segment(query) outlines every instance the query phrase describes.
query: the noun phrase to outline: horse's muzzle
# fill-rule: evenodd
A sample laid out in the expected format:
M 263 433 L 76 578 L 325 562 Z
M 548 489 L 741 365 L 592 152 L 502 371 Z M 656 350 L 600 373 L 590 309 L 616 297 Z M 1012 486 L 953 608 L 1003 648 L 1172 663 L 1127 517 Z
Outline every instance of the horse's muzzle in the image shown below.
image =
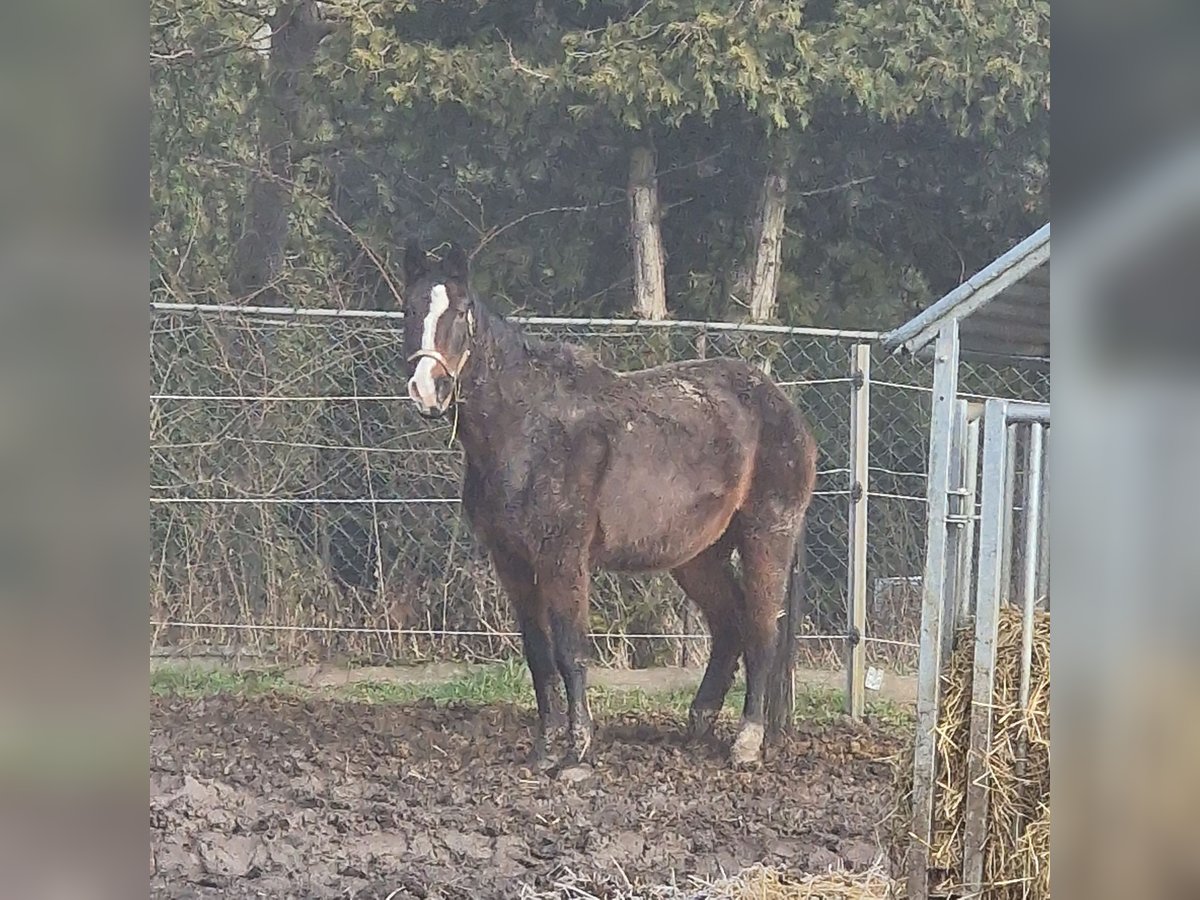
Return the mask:
M 417 377 L 410 379 L 408 386 L 408 393 L 419 413 L 427 419 L 436 419 L 444 416 L 453 403 L 455 395 L 455 384 L 451 378 L 442 376 L 429 379 L 423 390 L 419 387 Z
M 440 408 L 435 408 L 429 409 L 417 404 L 417 410 L 419 415 L 428 420 L 439 420 L 445 418 L 452 404 L 448 402 Z

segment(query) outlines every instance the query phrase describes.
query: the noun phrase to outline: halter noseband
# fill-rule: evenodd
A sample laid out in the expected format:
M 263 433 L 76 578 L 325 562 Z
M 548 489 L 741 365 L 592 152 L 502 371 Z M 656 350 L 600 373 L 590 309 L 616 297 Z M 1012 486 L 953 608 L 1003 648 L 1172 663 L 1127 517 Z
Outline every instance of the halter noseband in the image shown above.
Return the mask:
M 410 362 L 424 358 L 434 361 L 446 374 L 451 380 L 451 402 L 457 405 L 465 402 L 461 394 L 461 375 L 471 353 L 471 347 L 467 346 L 462 353 L 457 366 L 452 368 L 442 353 L 434 349 L 419 349 L 410 355 L 406 361 Z M 468 339 L 473 339 L 475 335 L 475 317 L 473 311 L 468 308 L 467 317 Z

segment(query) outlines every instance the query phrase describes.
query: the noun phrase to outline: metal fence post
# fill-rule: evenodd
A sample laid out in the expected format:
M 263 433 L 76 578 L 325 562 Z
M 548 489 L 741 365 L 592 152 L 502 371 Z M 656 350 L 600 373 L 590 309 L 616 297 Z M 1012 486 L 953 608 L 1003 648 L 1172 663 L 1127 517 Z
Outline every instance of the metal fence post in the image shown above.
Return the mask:
M 957 583 L 958 601 L 957 620 L 963 622 L 970 615 L 975 561 L 978 471 L 982 405 L 970 402 L 968 409 L 968 419 L 965 454 L 965 477 L 963 501 L 963 511 L 966 521 L 960 544 L 960 569 Z
M 1049 611 L 1049 577 L 1050 555 L 1049 539 L 1050 535 L 1049 522 L 1049 433 L 1044 436 L 1043 459 L 1043 470 L 1041 474 L 1041 526 L 1038 551 L 1037 602 L 1042 604 Z
M 963 530 L 964 523 L 965 473 L 968 410 L 970 405 L 966 399 L 955 400 L 950 449 L 950 472 L 949 501 L 947 505 L 946 569 L 943 599 L 941 638 L 938 661 L 939 672 L 944 667 L 951 653 L 957 621 L 957 602 L 963 575 L 962 556 L 964 539 Z
M 847 711 L 854 720 L 861 719 L 865 712 L 865 688 L 866 660 L 865 647 L 867 580 L 867 558 L 870 386 L 871 344 L 855 344 L 851 353 L 850 436 L 849 555 L 847 595 L 849 647 L 847 657 Z
M 1016 424 L 1010 424 L 1008 428 L 1006 446 L 1004 493 L 1004 519 L 1003 546 L 1009 550 L 1002 554 L 1001 565 L 1001 605 L 1008 605 L 1011 601 L 1013 583 L 1012 572 L 1013 555 L 1011 551 L 1014 533 L 1016 497 L 1016 476 L 1017 428 Z
M 959 345 L 958 321 L 952 320 L 941 326 L 935 347 L 927 492 L 927 533 L 925 573 L 923 581 L 919 660 L 917 718 L 914 747 L 912 840 L 909 857 L 908 897 L 921 900 L 928 896 L 928 871 L 936 761 L 936 733 L 940 679 L 939 664 L 947 558 L 947 526 L 950 480 L 950 455 L 958 377 Z
M 996 647 L 999 614 L 1004 595 L 1002 584 L 1005 557 L 1011 556 L 1007 543 L 1006 515 L 1008 471 L 1011 443 L 1008 421 L 1008 404 L 1004 400 L 990 399 L 986 401 L 984 417 L 983 476 L 979 544 L 979 564 L 975 621 L 974 674 L 972 691 L 963 846 L 963 880 L 967 896 L 978 896 L 983 879 L 989 795 L 988 758 L 991 750 Z
M 1022 600 L 1023 604 L 1021 658 L 1018 705 L 1023 714 L 1027 711 L 1030 700 L 1034 621 L 1034 614 L 1038 599 L 1037 586 L 1041 529 L 1043 524 L 1041 518 L 1043 447 L 1043 424 L 1035 421 L 1029 424 L 1029 433 L 1024 524 L 1025 553 L 1023 559 Z M 1017 778 L 1024 778 L 1027 754 L 1027 739 L 1023 732 L 1019 737 L 1016 765 Z

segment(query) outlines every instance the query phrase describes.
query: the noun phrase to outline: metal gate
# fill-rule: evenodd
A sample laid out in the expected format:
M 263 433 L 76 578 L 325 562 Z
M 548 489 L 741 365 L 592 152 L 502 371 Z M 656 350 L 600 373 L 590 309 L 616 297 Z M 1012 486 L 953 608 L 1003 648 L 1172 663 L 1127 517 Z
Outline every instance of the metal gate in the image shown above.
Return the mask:
M 1000 610 L 1008 603 L 1019 604 L 1023 612 L 1019 700 L 1022 710 L 1028 709 L 1035 608 L 1049 608 L 1049 535 L 1045 525 L 1048 502 L 1048 480 L 1044 477 L 1050 405 L 997 398 L 978 403 L 957 398 L 952 379 L 936 390 L 930 470 L 929 529 L 922 616 L 916 740 L 914 745 L 912 842 L 909 851 L 908 896 L 915 899 L 929 896 L 929 860 L 937 760 L 939 686 L 958 625 L 973 616 L 974 652 L 967 786 L 963 827 L 963 895 L 978 896 L 983 887 L 984 854 L 987 835 L 989 792 L 986 765 L 992 742 L 996 640 Z

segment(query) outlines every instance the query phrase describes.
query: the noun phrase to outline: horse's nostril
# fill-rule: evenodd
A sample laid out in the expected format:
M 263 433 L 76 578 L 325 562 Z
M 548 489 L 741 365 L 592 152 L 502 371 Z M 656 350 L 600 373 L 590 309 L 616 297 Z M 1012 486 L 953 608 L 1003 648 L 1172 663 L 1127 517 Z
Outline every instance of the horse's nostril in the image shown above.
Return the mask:
M 418 404 L 421 403 L 421 399 L 418 390 L 415 377 L 409 380 L 407 384 L 408 393 L 411 399 Z

